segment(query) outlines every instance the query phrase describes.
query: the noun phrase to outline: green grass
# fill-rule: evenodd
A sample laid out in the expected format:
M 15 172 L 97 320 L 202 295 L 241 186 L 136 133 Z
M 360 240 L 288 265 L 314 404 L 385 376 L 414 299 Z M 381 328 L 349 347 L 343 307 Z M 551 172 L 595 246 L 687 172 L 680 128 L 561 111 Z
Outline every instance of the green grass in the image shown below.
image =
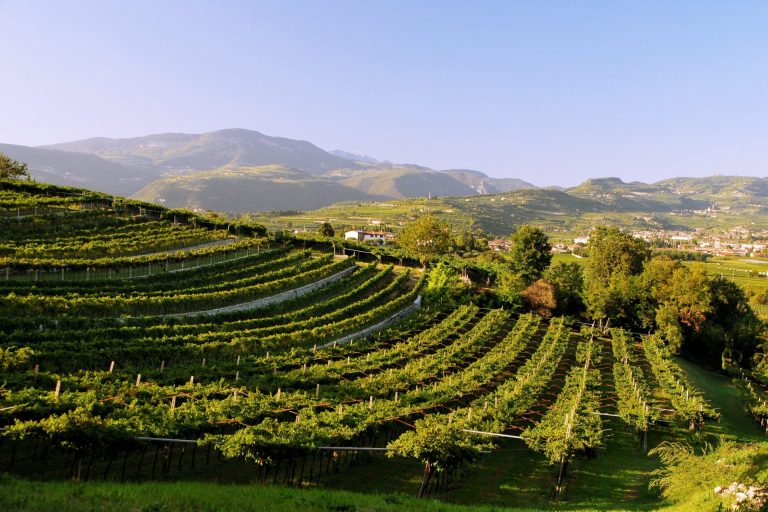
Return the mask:
M 721 418 L 719 422 L 708 426 L 707 432 L 739 441 L 764 441 L 765 438 L 754 419 L 744 410 L 736 390 L 729 378 L 713 371 L 701 367 L 683 359 L 676 360 L 687 374 L 696 388 L 703 392 L 706 398 L 721 414 Z
M 486 512 L 506 510 L 514 511 L 534 510 L 529 508 L 522 509 L 475 506 L 470 507 L 449 505 L 435 500 L 424 500 L 402 495 L 369 495 L 340 491 L 309 489 L 301 490 L 279 486 L 223 485 L 187 482 L 134 484 L 50 482 L 43 484 L 0 477 L 0 509 L 5 512 L 26 511 L 88 512 L 109 510 L 113 512 L 154 511 L 194 512 L 201 511 L 283 511 L 287 512 L 302 511 L 377 512 L 409 510 L 431 512 Z

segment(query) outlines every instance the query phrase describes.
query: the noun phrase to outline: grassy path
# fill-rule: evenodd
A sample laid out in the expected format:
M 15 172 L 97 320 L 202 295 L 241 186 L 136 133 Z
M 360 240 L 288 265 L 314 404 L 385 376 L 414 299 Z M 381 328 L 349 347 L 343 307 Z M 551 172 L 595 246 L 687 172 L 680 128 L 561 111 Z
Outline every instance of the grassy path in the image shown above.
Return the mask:
M 765 437 L 754 420 L 743 408 L 736 390 L 729 378 L 716 372 L 708 370 L 686 360 L 678 358 L 677 362 L 685 371 L 694 385 L 704 393 L 705 397 L 722 415 L 720 421 L 716 424 L 712 424 L 707 427 L 707 431 L 716 434 L 743 441 L 750 440 L 764 441 Z
M 509 441 L 471 467 L 455 487 L 439 497 L 450 502 L 463 504 L 480 502 L 497 506 L 529 506 L 548 508 L 551 504 L 549 496 L 553 481 L 553 471 L 548 462 L 544 457 L 528 449 L 523 442 Z

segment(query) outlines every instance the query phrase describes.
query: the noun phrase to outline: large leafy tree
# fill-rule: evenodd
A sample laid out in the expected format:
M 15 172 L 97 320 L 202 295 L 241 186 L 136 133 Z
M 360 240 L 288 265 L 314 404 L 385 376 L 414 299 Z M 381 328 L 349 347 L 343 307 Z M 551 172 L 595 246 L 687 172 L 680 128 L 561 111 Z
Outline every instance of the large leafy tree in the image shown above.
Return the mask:
M 511 238 L 512 246 L 510 253 L 510 259 L 512 270 L 523 278 L 527 284 L 540 278 L 551 262 L 551 246 L 545 233 L 537 227 L 523 224 Z
M 724 277 L 716 276 L 709 280 L 709 287 L 711 298 L 711 308 L 710 313 L 699 330 L 694 332 L 685 350 L 707 359 L 714 365 L 718 363 L 744 365 L 749 364 L 759 345 L 765 326 L 757 317 L 751 308 L 744 292 L 736 283 Z
M 587 248 L 588 258 L 584 274 L 584 296 L 588 315 L 593 319 L 601 321 L 610 318 L 631 326 L 635 322 L 636 312 L 642 298 L 642 288 L 639 276 L 642 272 L 644 264 L 650 254 L 645 242 L 615 228 L 602 226 L 597 228 L 591 236 Z
M 324 237 L 335 237 L 335 231 L 332 225 L 327 222 L 323 222 L 318 229 L 318 234 Z
M 553 265 L 548 268 L 544 275 L 544 279 L 554 285 L 557 310 L 560 314 L 567 314 L 574 315 L 578 314 L 582 311 L 583 305 L 582 295 L 584 284 L 583 271 L 581 265 L 577 263 L 564 263 L 560 262 Z
M 447 253 L 451 246 L 452 234 L 450 226 L 429 213 L 420 217 L 415 221 L 406 226 L 398 237 L 397 242 L 405 251 L 418 258 L 423 265 L 435 257 Z
M 644 303 L 641 314 L 644 319 L 644 326 L 651 327 L 655 325 L 660 334 L 666 341 L 672 352 L 677 353 L 682 347 L 687 333 L 700 331 L 711 310 L 711 300 L 710 281 L 703 266 L 697 265 L 690 267 L 664 257 L 660 257 L 647 262 L 642 277 L 644 292 Z
M 645 328 L 655 328 L 673 353 L 683 351 L 714 366 L 725 364 L 747 364 L 754 355 L 763 326 L 750 307 L 742 289 L 728 279 L 708 276 L 704 266 L 700 264 L 685 265 L 665 257 L 658 257 L 647 262 L 641 278 L 643 283 L 643 305 L 640 313 Z
M 27 164 L 19 162 L 1 152 L 0 153 L 0 179 L 8 180 L 12 180 L 24 178 L 29 178 L 29 174 Z

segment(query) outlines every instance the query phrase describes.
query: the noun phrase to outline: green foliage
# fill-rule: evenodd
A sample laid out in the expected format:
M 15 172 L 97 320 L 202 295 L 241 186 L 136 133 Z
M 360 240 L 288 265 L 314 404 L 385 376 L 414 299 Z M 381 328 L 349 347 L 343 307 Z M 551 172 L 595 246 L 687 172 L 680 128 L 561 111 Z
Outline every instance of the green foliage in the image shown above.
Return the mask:
M 445 222 L 430 214 L 426 214 L 421 216 L 415 221 L 405 227 L 397 239 L 397 243 L 408 252 L 419 259 L 423 265 L 435 257 L 446 253 L 449 249 L 452 235 L 450 226 Z
M 734 385 L 739 395 L 741 402 L 744 407 L 761 425 L 765 425 L 768 420 L 768 392 L 762 389 L 759 383 L 745 376 L 734 379 Z
M 650 253 L 644 241 L 635 237 L 616 228 L 599 225 L 591 235 L 587 247 L 589 258 L 586 265 L 585 276 L 590 283 L 597 282 L 607 282 L 612 274 L 619 273 L 630 275 L 637 275 L 642 272 L 644 263 L 648 258 Z
M 53 414 L 39 421 L 16 421 L 3 435 L 13 439 L 23 439 L 29 437 L 48 438 L 54 443 L 62 447 L 78 451 L 131 446 L 135 444 L 133 437 L 138 433 L 131 428 L 130 421 L 123 419 L 103 418 L 98 414 L 96 405 L 92 403 L 60 414 Z
M 523 301 L 522 294 L 526 286 L 524 279 L 518 274 L 508 271 L 504 271 L 497 277 L 494 289 L 498 297 L 506 304 L 515 309 L 521 308 Z
M 768 444 L 744 444 L 721 440 L 716 446 L 706 445 L 698 449 L 686 443 L 665 441 L 649 453 L 659 457 L 663 464 L 662 468 L 654 472 L 653 485 L 661 489 L 664 497 L 674 505 L 685 505 L 687 510 L 764 510 L 754 501 L 737 503 L 736 491 L 727 493 L 727 488 L 734 483 L 746 486 L 755 486 L 768 494 L 768 464 L 764 464 L 768 457 Z
M 732 281 L 716 275 L 709 283 L 711 291 L 711 314 L 698 333 L 694 334 L 691 341 L 691 349 L 704 354 L 710 361 L 717 362 L 721 354 L 727 359 L 738 365 L 748 366 L 753 358 L 764 336 L 765 324 L 757 318 L 750 306 L 744 291 Z
M 335 236 L 335 231 L 332 225 L 327 222 L 323 222 L 318 229 L 318 235 L 325 237 L 331 237 L 331 238 Z
M 512 246 L 509 256 L 512 270 L 521 276 L 525 282 L 529 284 L 541 277 L 551 262 L 551 246 L 546 235 L 540 228 L 529 225 L 523 225 L 511 236 Z
M 651 387 L 646 378 L 645 374 L 640 368 L 639 362 L 631 346 L 632 339 L 630 335 L 621 329 L 611 329 L 612 346 L 615 362 L 613 366 L 614 383 L 618 399 L 618 412 L 624 422 L 640 432 L 647 432 L 650 427 L 659 417 L 659 411 L 655 408 L 649 408 L 648 403 L 651 392 Z
M 701 263 L 686 265 L 663 255 L 647 261 L 639 278 L 638 298 L 624 308 L 636 311 L 637 324 L 623 324 L 637 328 L 654 329 L 666 342 L 672 353 L 686 352 L 715 366 L 721 364 L 721 358 L 725 358 L 728 364 L 748 364 L 758 346 L 762 325 L 753 312 L 743 291 L 732 281 L 718 277 L 710 277 Z M 593 294 L 593 300 L 597 297 L 606 297 L 606 302 L 613 300 L 607 292 L 598 291 Z M 610 306 L 606 305 L 602 307 L 607 310 Z
M 30 360 L 35 354 L 34 350 L 29 347 L 24 347 L 18 348 L 13 346 L 3 347 L 0 346 L 0 366 L 5 371 L 16 369 L 20 369 L 29 363 Z
M 418 458 L 437 471 L 454 469 L 495 443 L 477 432 L 504 433 L 526 421 L 531 427 L 524 436 L 530 445 L 557 461 L 592 451 L 602 440 L 600 411 L 613 402 L 626 424 L 644 432 L 656 419 L 645 405 L 646 398 L 660 396 L 683 418 L 696 420 L 714 416 L 671 360 L 667 347 L 656 339 L 645 347 L 645 360 L 632 353 L 639 348 L 623 333 L 614 335 L 613 387 L 606 358 L 598 353 L 603 342 L 588 342 L 560 317 L 547 322 L 532 314 L 520 315 L 515 323 L 507 308 L 488 311 L 472 304 L 456 307 L 448 301 L 430 303 L 384 333 L 337 346 L 333 342 L 401 313 L 424 287 L 428 296 L 448 293 L 460 283 L 455 268 L 479 283 L 498 276 L 496 286 L 511 305 L 518 305 L 525 278 L 487 257 L 483 263 L 446 257 L 414 285 L 411 274 L 373 263 L 322 289 L 257 310 L 230 310 L 215 316 L 163 316 L 168 313 L 221 307 L 315 282 L 353 264 L 308 250 L 292 250 L 291 245 L 264 250 L 250 241 L 236 259 L 213 264 L 217 251 L 204 254 L 211 260 L 199 268 L 144 277 L 61 279 L 60 268 L 78 262 L 88 268 L 112 268 L 118 257 L 97 255 L 135 242 L 150 251 L 179 235 L 204 238 L 210 229 L 167 227 L 169 220 L 118 218 L 107 209 L 96 214 L 34 218 L 31 228 L 10 218 L 11 234 L 3 246 L 11 263 L 46 252 L 53 272 L 4 278 L 0 320 L 0 362 L 5 382 L 0 390 L 3 436 L 12 439 L 39 439 L 80 454 L 132 448 L 136 436 L 178 437 L 213 444 L 226 457 L 255 462 L 268 469 L 309 461 L 321 446 L 357 446 L 396 422 L 415 422 L 415 428 L 390 443 L 394 454 Z M 697 278 L 696 270 L 659 264 L 652 275 L 616 274 L 629 284 L 610 287 L 628 311 L 650 311 L 642 318 L 656 322 L 655 304 L 670 305 L 668 325 L 681 327 L 684 336 L 699 323 L 704 333 L 712 313 L 700 324 L 695 294 L 685 293 L 688 286 L 720 298 L 711 305 L 725 320 L 738 317 L 741 298 Z M 559 265 L 544 274 L 551 280 L 533 283 L 545 306 L 558 293 L 576 303 L 582 279 L 578 266 Z M 72 257 L 91 238 L 104 244 L 78 260 Z M 625 286 L 655 293 L 652 301 L 638 303 L 635 289 L 622 295 Z M 29 363 L 41 363 L 33 387 Z M 543 404 L 551 405 L 542 417 L 529 414 Z M 6 194 L 0 200 L 40 200 Z M 330 244 L 313 233 L 318 244 Z
M 447 264 L 443 262 L 439 262 L 438 264 L 431 268 L 428 272 L 425 290 L 425 298 L 433 300 L 450 295 L 452 291 L 459 292 L 464 286 L 458 273 Z
M 475 460 L 478 455 L 478 450 L 483 447 L 482 443 L 475 442 L 459 428 L 439 417 L 430 416 L 416 422 L 416 429 L 405 433 L 389 445 L 392 450 L 386 454 L 390 457 L 397 455 L 416 458 L 440 471 L 457 467 L 459 464 Z
M 691 384 L 682 369 L 672 360 L 669 348 L 656 336 L 644 336 L 642 341 L 645 357 L 649 363 L 651 371 L 659 385 L 664 388 L 677 417 L 688 423 L 690 428 L 702 423 L 706 420 L 719 418 L 720 414 L 711 407 Z
M 642 292 L 637 276 L 642 272 L 644 263 L 650 254 L 644 242 L 614 228 L 599 226 L 591 236 L 587 249 L 589 255 L 585 269 L 584 281 L 585 287 L 585 301 L 589 317 L 596 320 L 610 318 L 623 324 L 630 323 L 635 316 L 634 310 L 640 300 Z
M 583 301 L 582 296 L 584 284 L 583 271 L 582 266 L 577 263 L 566 263 L 560 262 L 549 267 L 544 274 L 544 279 L 554 285 L 557 310 L 558 314 L 578 315 L 583 309 Z
M 597 447 L 602 438 L 602 425 L 601 416 L 594 414 L 599 408 L 599 395 L 600 377 L 599 370 L 592 369 L 592 365 L 598 362 L 599 352 L 598 344 L 590 340 L 580 344 L 579 351 L 582 362 L 581 366 L 574 366 L 566 377 L 566 381 L 557 399 L 544 416 L 537 424 L 524 430 L 523 437 L 527 445 L 533 449 L 544 453 L 552 463 L 563 463 L 576 454 L 582 454 Z
M 454 235 L 452 242 L 452 250 L 457 253 L 465 256 L 477 252 L 482 253 L 488 251 L 488 239 L 480 233 L 469 231 L 459 231 Z
M 761 377 L 762 382 L 768 382 L 768 341 L 763 340 L 762 344 L 759 350 L 754 357 L 754 372 Z
M 676 354 L 680 352 L 684 342 L 684 336 L 682 327 L 679 322 L 677 308 L 672 304 L 663 304 L 657 307 L 655 319 L 657 327 L 655 332 L 666 341 L 667 345 L 672 352 Z
M 637 329 L 639 317 L 636 312 L 640 308 L 644 298 L 644 290 L 639 276 L 629 275 L 621 272 L 617 272 L 609 276 L 608 280 L 601 286 L 597 286 L 595 282 L 585 284 L 585 300 L 589 318 L 603 322 L 610 321 L 610 325 L 621 325 L 633 329 Z
M 29 175 L 28 168 L 26 163 L 21 163 L 0 152 L 0 179 L 5 180 L 18 180 L 22 178 L 26 178 L 29 179 Z

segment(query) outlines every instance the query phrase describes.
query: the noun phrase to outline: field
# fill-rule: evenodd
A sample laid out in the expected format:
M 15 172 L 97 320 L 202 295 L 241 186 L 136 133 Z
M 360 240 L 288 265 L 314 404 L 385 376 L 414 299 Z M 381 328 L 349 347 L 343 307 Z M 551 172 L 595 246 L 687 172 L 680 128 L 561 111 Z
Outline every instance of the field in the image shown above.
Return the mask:
M 2 191 L 7 207 L 0 214 L 3 232 L 0 286 L 0 346 L 5 380 L 0 392 L 0 464 L 10 473 L 0 497 L 6 509 L 41 509 L 50 502 L 29 500 L 30 480 L 44 480 L 48 500 L 60 499 L 73 509 L 96 509 L 109 496 L 120 495 L 130 509 L 171 509 L 169 493 L 184 493 L 183 509 L 200 510 L 191 497 L 205 493 L 213 509 L 225 499 L 234 510 L 251 492 L 262 501 L 284 498 L 289 504 L 274 502 L 274 511 L 300 501 L 310 510 L 387 510 L 390 505 L 425 510 L 449 506 L 413 499 L 416 495 L 458 504 L 544 508 L 655 509 L 661 505 L 658 494 L 648 489 L 649 473 L 660 464 L 645 452 L 662 440 L 682 440 L 719 431 L 740 438 L 758 438 L 760 432 L 733 403 L 734 388 L 711 385 L 713 377 L 677 363 L 656 338 L 617 330 L 599 332 L 572 320 L 482 308 L 467 298 L 431 300 L 426 273 L 313 252 L 269 239 L 258 226 L 217 224 L 165 210 L 101 199 L 97 202 L 73 190 L 27 185 Z M 239 484 L 232 488 L 161 483 L 176 480 Z M 269 484 L 319 489 L 303 495 Z M 384 497 L 329 493 L 333 489 L 388 495 Z M 66 205 L 60 210 L 34 211 L 42 203 Z M 90 483 L 72 488 L 61 479 Z M 116 482 L 145 482 L 140 487 Z
M 253 214 L 252 218 L 272 230 L 284 229 L 315 232 L 320 223 L 329 222 L 340 231 L 350 229 L 369 229 L 385 227 L 397 233 L 406 224 L 422 214 L 431 213 L 440 217 L 450 223 L 453 228 L 458 230 L 469 229 L 474 221 L 466 214 L 453 208 L 443 199 L 414 198 L 410 199 L 375 202 L 340 203 L 314 211 L 298 212 L 277 212 Z

